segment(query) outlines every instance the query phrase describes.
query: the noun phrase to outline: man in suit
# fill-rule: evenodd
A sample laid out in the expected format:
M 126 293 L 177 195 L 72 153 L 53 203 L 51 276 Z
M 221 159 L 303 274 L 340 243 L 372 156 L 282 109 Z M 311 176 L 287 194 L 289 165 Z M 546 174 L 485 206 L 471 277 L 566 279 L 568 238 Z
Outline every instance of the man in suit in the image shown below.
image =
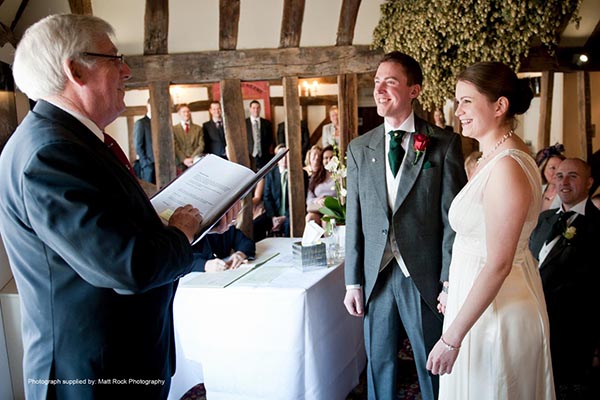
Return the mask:
M 180 118 L 180 123 L 173 126 L 174 142 L 177 173 L 180 174 L 194 163 L 194 159 L 204 153 L 204 139 L 202 131 L 202 127 L 192 122 L 190 107 L 186 104 L 182 104 L 177 107 L 177 112 Z
M 0 187 L 0 229 L 21 301 L 24 356 L 23 369 L 26 398 L 34 399 L 57 398 L 65 399 L 122 398 L 166 398 L 175 365 L 172 308 L 178 278 L 192 270 L 194 257 L 190 243 L 202 222 L 198 210 L 189 205 L 175 210 L 167 226 L 163 224 L 130 169 L 130 165 L 117 143 L 102 130 L 125 110 L 124 85 L 131 72 L 111 40 L 113 28 L 103 20 L 89 15 L 54 15 L 41 20 L 28 29 L 17 47 L 13 68 L 16 83 L 23 92 L 37 102 L 7 143 L 0 157 L 3 183 Z
M 546 301 L 550 325 L 550 341 L 557 398 L 576 399 L 588 398 L 589 373 L 592 362 L 594 347 L 599 345 L 600 325 L 596 304 L 600 270 L 597 259 L 597 248 L 600 241 L 600 211 L 594 207 L 588 196 L 588 192 L 593 183 L 590 166 L 580 159 L 573 158 L 562 161 L 555 174 L 555 179 L 562 205 L 557 209 L 546 210 L 540 214 L 537 225 L 530 238 L 529 247 L 532 253 L 539 261 L 539 268 Z
M 310 147 L 310 135 L 307 124 L 305 120 L 301 120 L 301 135 L 302 157 L 302 161 L 306 157 L 306 153 L 307 153 Z M 277 144 L 280 145 L 286 146 L 285 131 L 285 122 L 279 122 L 277 129 Z
M 222 116 L 222 112 L 220 103 L 214 100 L 210 105 L 209 111 L 211 115 L 211 119 L 203 124 L 203 133 L 205 149 L 205 153 L 209 153 L 217 155 L 223 158 L 227 159 L 226 152 L 226 141 Z
M 250 117 L 246 118 L 246 124 L 250 159 L 253 165 L 253 169 L 257 170 L 263 167 L 273 156 L 273 134 L 272 125 L 269 120 L 260 117 L 261 107 L 260 103 L 256 100 L 251 100 L 249 107 Z
M 397 51 L 384 56 L 376 72 L 374 95 L 378 114 L 384 118 L 384 124 L 353 140 L 347 149 L 347 219 L 345 266 L 346 294 L 344 303 L 350 314 L 364 318 L 365 343 L 368 358 L 367 375 L 370 399 L 395 399 L 396 378 L 400 332 L 403 325 L 412 346 L 423 400 L 437 399 L 438 379 L 426 371 L 426 358 L 442 333 L 442 317 L 437 310 L 437 298 L 448 275 L 452 247 L 455 235 L 448 222 L 448 210 L 453 199 L 465 183 L 460 137 L 433 126 L 414 115 L 411 103 L 421 92 L 422 74 L 419 64 L 411 57 Z M 429 141 L 416 152 L 415 134 L 425 134 Z
M 134 127 L 134 142 L 136 151 L 140 165 L 141 171 L 140 179 L 144 180 L 151 183 L 156 183 L 155 174 L 155 166 L 152 140 L 151 121 L 151 111 L 150 102 L 148 98 L 146 108 L 147 106 L 147 112 L 145 116 L 135 122 Z
M 272 226 L 270 230 L 274 233 L 280 233 L 287 237 L 290 236 L 289 207 L 289 197 L 288 164 L 288 154 L 278 162 L 278 168 L 274 168 L 266 175 L 263 196 L 263 201 L 267 216 L 271 219 Z M 275 147 L 275 153 L 287 150 L 284 145 L 280 144 Z M 304 170 L 304 193 L 306 193 L 308 182 L 308 176 Z

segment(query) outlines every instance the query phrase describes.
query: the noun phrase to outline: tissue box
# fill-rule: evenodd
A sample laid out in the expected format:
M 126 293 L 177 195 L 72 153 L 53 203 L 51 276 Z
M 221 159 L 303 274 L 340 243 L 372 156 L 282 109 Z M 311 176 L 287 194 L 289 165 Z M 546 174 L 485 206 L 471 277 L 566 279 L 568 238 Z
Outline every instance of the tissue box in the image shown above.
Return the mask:
M 327 266 L 326 247 L 324 243 L 321 243 L 309 246 L 302 246 L 300 241 L 292 244 L 292 251 L 294 263 L 294 267 L 304 272 L 305 271 L 320 268 L 326 268 Z

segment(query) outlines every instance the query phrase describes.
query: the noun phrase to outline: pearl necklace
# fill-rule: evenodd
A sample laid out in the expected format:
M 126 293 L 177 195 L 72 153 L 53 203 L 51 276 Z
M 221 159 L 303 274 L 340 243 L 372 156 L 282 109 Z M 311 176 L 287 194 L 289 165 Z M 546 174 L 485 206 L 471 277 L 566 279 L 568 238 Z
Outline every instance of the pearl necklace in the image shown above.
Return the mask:
M 499 141 L 495 144 L 491 151 L 486 154 L 487 155 L 483 155 L 477 160 L 477 164 L 479 164 L 485 160 L 497 150 L 500 145 L 501 145 L 509 138 L 513 135 L 514 132 L 511 128 L 511 130 L 501 137 Z

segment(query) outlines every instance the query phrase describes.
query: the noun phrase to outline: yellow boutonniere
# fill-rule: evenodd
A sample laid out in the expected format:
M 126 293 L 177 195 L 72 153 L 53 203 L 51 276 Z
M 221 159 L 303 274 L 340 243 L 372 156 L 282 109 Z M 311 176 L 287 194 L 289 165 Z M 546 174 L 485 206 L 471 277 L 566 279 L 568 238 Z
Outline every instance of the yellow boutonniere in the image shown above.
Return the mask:
M 563 238 L 564 236 L 567 240 L 571 240 L 575 237 L 576 233 L 576 228 L 573 226 L 568 226 L 563 234 Z

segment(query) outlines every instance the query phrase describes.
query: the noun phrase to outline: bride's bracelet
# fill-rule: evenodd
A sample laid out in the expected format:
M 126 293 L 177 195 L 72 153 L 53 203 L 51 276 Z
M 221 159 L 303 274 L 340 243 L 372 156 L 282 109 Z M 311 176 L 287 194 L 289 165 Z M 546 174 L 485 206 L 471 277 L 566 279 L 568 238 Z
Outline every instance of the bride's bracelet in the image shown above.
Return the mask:
M 443 336 L 441 336 L 440 340 L 446 347 L 448 351 L 455 351 L 459 350 L 461 346 L 455 346 L 451 345 L 444 340 Z

